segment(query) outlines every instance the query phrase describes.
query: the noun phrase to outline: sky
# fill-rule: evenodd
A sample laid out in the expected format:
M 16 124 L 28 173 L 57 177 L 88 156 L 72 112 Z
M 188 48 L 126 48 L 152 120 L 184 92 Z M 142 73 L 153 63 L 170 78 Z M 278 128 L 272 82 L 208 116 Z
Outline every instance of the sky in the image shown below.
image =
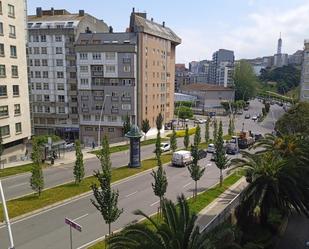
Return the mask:
M 212 53 L 221 48 L 229 49 L 234 51 L 236 59 L 258 57 L 272 55 L 276 52 L 277 42 L 280 32 L 283 41 L 282 52 L 290 54 L 303 47 L 304 39 L 309 38 L 309 0 L 303 0 L 179 0 L 67 0 L 28 0 L 28 14 L 34 14 L 36 7 L 61 9 L 65 9 L 76 14 L 80 8 L 99 19 L 103 19 L 109 26 L 113 26 L 114 32 L 123 32 L 129 24 L 129 19 L 133 6 L 138 11 L 147 13 L 147 19 L 153 17 L 155 22 L 161 23 L 164 21 L 182 40 L 176 51 L 176 63 L 186 63 L 195 60 L 211 59 Z

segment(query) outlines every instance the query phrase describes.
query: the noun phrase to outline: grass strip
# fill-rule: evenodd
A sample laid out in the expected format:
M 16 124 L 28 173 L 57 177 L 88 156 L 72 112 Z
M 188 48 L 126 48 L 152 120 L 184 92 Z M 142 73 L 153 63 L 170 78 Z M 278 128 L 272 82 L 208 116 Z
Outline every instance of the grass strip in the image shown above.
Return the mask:
M 31 171 L 33 164 L 34 163 L 30 163 L 28 164 L 23 165 L 7 168 L 5 168 L 0 170 L 0 178 L 5 177 L 6 177 L 23 173 L 26 173 Z M 43 167 L 47 167 L 47 165 L 43 165 Z
M 7 202 L 8 209 L 10 218 L 13 218 L 56 203 L 73 197 L 84 193 L 90 190 L 90 186 L 94 183 L 96 183 L 96 178 L 92 176 L 85 178 L 78 186 L 73 182 L 65 184 L 52 188 L 46 190 L 42 192 L 40 197 L 36 194 L 32 194 L 16 199 L 11 200 Z M 152 159 L 143 160 L 141 168 L 133 169 L 135 168 L 129 168 L 126 166 L 118 168 L 112 169 L 112 182 L 114 182 L 139 173 L 155 167 L 157 166 L 157 162 L 155 158 L 150 158 Z M 171 161 L 171 154 L 163 154 L 161 158 L 163 164 Z M 0 221 L 3 221 L 3 217 L 2 206 L 0 206 Z
M 191 198 L 187 201 L 190 207 L 191 212 L 193 212 L 197 213 L 204 209 L 207 206 L 217 198 L 225 191 L 239 180 L 242 176 L 242 175 L 235 173 L 233 173 L 224 179 L 222 187 L 218 184 L 204 192 L 198 195 L 196 199 Z M 89 249 L 105 249 L 105 241 L 101 241 L 88 248 Z M 150 225 L 151 224 L 147 221 L 142 221 L 148 225 Z M 153 218 L 156 219 L 156 215 L 154 215 Z

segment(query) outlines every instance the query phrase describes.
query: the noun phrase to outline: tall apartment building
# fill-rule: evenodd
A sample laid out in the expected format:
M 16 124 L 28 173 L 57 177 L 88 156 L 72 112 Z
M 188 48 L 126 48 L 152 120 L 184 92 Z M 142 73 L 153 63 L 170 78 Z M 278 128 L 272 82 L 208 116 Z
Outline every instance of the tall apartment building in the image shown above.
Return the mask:
M 133 10 L 131 14 L 129 32 L 136 34 L 137 38 L 137 108 L 137 123 L 140 127 L 142 120 L 148 118 L 151 127 L 155 127 L 155 121 L 156 117 L 160 112 L 164 117 L 164 121 L 169 121 L 173 118 L 174 112 L 174 94 L 175 72 L 175 58 L 176 46 L 180 44 L 181 40 L 170 28 L 166 27 L 165 22 L 159 24 L 153 21 L 153 19 L 149 20 L 147 18 L 146 13 L 137 13 Z
M 309 102 L 309 40 L 305 40 L 304 43 L 303 61 L 302 64 L 301 80 L 300 89 L 300 100 Z
M 127 115 L 130 117 L 131 123 L 135 121 L 137 113 L 136 108 L 136 95 L 137 83 L 136 79 L 137 73 L 137 36 L 133 33 L 105 33 L 89 34 L 85 33 L 80 35 L 75 48 L 77 55 L 78 100 L 79 104 L 80 126 L 80 139 L 87 145 L 99 142 L 105 134 L 112 140 L 123 136 L 123 123 Z
M 5 149 L 0 161 L 4 163 L 20 160 L 26 153 L 26 142 L 31 136 L 31 130 L 29 104 L 28 84 L 27 79 L 26 40 L 26 2 L 21 0 L 2 0 L 0 3 L 0 126 L 3 143 Z
M 31 105 L 33 116 L 33 124 L 35 134 L 55 134 L 67 139 L 73 140 L 79 138 L 79 119 L 78 112 L 76 54 L 74 44 L 81 32 L 108 32 L 108 26 L 102 21 L 97 19 L 81 10 L 77 13 L 72 14 L 63 9 L 59 9 L 42 10 L 42 8 L 36 8 L 36 15 L 32 15 L 28 16 L 28 29 L 29 33 L 28 54 L 29 75 L 31 90 Z

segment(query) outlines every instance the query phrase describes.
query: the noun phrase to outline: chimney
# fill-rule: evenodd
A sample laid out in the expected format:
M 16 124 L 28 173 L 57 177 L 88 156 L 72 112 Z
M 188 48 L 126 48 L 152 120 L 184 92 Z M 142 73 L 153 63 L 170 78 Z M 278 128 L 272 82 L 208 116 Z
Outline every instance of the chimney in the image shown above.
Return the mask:
M 37 7 L 36 10 L 36 16 L 38 17 L 42 17 L 42 8 L 41 7 Z
M 151 18 L 151 22 L 153 22 L 153 20 L 155 19 Z
M 84 16 L 85 15 L 85 11 L 83 10 L 79 10 L 79 16 Z
M 165 27 L 165 21 L 163 21 L 162 26 Z
M 55 14 L 55 12 L 53 7 L 51 7 L 51 11 L 50 11 L 52 16 L 56 15 Z

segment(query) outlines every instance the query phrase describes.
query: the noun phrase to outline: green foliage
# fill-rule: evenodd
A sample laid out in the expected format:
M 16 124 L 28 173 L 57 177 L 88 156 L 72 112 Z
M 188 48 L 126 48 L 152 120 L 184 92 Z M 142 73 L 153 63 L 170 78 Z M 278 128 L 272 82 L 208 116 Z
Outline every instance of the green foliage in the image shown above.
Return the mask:
M 256 92 L 257 79 L 252 68 L 250 64 L 243 60 L 241 60 L 235 67 L 234 79 L 235 89 L 235 99 L 238 100 L 244 100 L 246 101 L 251 98 L 255 96 Z
M 165 170 L 163 168 L 160 164 L 156 172 L 153 170 L 151 174 L 152 175 L 154 179 L 154 183 L 152 183 L 152 187 L 155 195 L 159 197 L 160 201 L 160 210 L 162 207 L 162 201 L 166 192 L 168 184 Z
M 305 102 L 300 102 L 293 107 L 288 110 L 282 117 L 280 117 L 276 123 L 276 130 L 282 134 L 301 134 L 308 137 L 309 135 L 309 103 Z
M 198 147 L 198 146 L 201 142 L 201 129 L 199 125 L 197 124 L 194 137 L 194 146 Z
M 123 124 L 123 133 L 124 135 L 129 132 L 131 128 L 131 124 L 129 115 L 127 114 L 125 118 L 125 120 Z
M 175 102 L 175 108 L 179 107 L 180 106 L 190 107 L 191 108 L 193 104 L 193 102 L 189 101 L 179 101 Z
M 226 168 L 228 163 L 228 159 L 226 155 L 226 152 L 224 146 L 223 132 L 222 121 L 220 121 L 219 126 L 219 128 L 216 142 L 215 143 L 215 147 L 216 151 L 215 156 L 215 163 L 217 167 L 220 171 L 220 186 L 222 186 L 223 178 L 222 170 Z
M 174 127 L 173 126 L 172 135 L 170 137 L 170 145 L 173 152 L 175 152 L 177 149 L 177 137 L 176 132 Z
M 206 122 L 205 125 L 205 132 L 204 136 L 205 140 L 205 143 L 208 144 L 210 139 L 209 129 L 210 123 L 210 118 L 208 117 Z
M 175 108 L 175 115 L 179 116 L 178 117 L 178 118 L 183 119 L 188 119 L 193 117 L 193 112 L 191 107 L 181 106 L 177 108 Z
M 42 191 L 44 187 L 44 178 L 42 170 L 41 161 L 42 163 L 42 149 L 40 143 L 39 145 L 39 141 L 34 138 L 33 140 L 32 151 L 32 156 L 33 164 L 31 172 L 30 183 L 31 188 L 36 192 L 37 192 L 40 197 Z
M 160 132 L 158 129 L 157 136 L 155 147 L 155 153 L 158 167 L 159 166 L 163 165 L 162 164 L 161 159 L 162 150 L 161 152 L 161 139 Z
M 79 140 L 76 140 L 75 143 L 76 152 L 75 150 L 76 160 L 74 165 L 73 174 L 75 179 L 75 183 L 78 184 L 82 181 L 85 175 L 84 164 L 83 158 L 83 154 L 81 149 L 81 145 Z
M 144 120 L 142 120 L 141 129 L 145 134 L 149 131 L 151 127 L 150 126 L 149 121 L 147 118 Z
M 213 140 L 215 144 L 217 139 L 218 134 L 218 130 L 217 119 L 214 119 L 213 124 Z
M 184 144 L 186 151 L 188 149 L 190 141 L 189 136 L 189 132 L 188 125 L 186 125 L 185 133 L 184 140 Z
M 162 129 L 163 121 L 163 117 L 161 113 L 160 112 L 156 119 L 156 124 L 157 130 L 161 130 Z

